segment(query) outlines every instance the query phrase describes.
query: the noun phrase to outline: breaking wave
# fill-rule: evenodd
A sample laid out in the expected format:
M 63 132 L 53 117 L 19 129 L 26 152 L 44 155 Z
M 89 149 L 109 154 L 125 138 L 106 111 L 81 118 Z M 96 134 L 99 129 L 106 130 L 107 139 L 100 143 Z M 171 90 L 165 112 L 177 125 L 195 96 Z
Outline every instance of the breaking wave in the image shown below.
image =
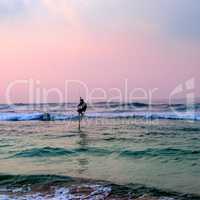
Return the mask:
M 189 120 L 200 121 L 200 114 L 194 113 L 193 112 L 189 113 L 185 113 L 155 112 L 136 112 L 138 113 L 130 112 L 98 112 L 96 113 L 89 113 L 85 115 L 85 118 L 88 119 L 103 118 L 108 119 L 133 118 L 137 118 L 154 120 L 158 119 L 177 120 Z M 56 120 L 54 121 L 61 120 L 78 120 L 78 116 L 74 114 L 54 114 L 49 113 L 49 117 L 50 118 L 46 119 L 46 114 L 42 113 L 0 113 L 0 121 L 29 121 L 33 120 L 44 121 Z
M 199 196 L 194 195 L 190 194 L 183 194 L 171 191 L 165 191 L 160 189 L 139 184 L 132 184 L 118 185 L 110 182 L 93 180 L 76 178 L 66 176 L 46 175 L 8 175 L 0 175 L 0 200 L 20 200 L 24 199 L 29 200 L 70 200 L 74 199 L 81 200 L 95 200 L 99 199 L 103 200 L 124 199 L 143 199 L 166 200 L 198 200 Z

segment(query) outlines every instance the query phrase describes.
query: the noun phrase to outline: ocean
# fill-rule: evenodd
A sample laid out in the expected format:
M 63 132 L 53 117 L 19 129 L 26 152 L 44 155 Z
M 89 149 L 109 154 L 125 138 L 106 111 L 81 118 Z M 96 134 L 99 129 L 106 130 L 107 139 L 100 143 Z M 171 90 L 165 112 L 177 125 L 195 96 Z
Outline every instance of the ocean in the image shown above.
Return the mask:
M 196 103 L 192 105 L 157 103 L 151 105 L 135 102 L 131 103 L 105 102 L 97 102 L 88 106 L 88 110 L 81 122 L 81 130 L 78 129 L 78 117 L 76 111 L 76 103 L 54 104 L 30 104 L 0 105 L 0 200 L 54 200 L 85 199 L 98 200 L 103 199 L 116 200 L 120 199 L 161 200 L 200 200 L 200 104 Z M 50 119 L 44 118 L 48 112 Z

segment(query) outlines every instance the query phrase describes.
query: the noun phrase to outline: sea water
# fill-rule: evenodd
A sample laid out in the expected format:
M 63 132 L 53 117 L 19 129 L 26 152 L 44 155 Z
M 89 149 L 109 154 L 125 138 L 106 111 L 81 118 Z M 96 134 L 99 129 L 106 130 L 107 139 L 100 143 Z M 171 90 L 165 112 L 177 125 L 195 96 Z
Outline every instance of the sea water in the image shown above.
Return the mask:
M 0 200 L 13 199 L 138 199 L 200 199 L 200 123 L 199 104 L 188 106 L 181 104 L 170 105 L 162 103 L 149 105 L 143 103 L 121 104 L 113 102 L 108 104 L 101 102 L 90 106 L 87 113 L 81 122 L 81 130 L 78 129 L 78 118 L 76 112 L 76 104 L 51 104 L 33 105 L 21 104 L 9 106 L 5 105 L 0 105 Z M 46 112 L 50 114 L 51 120 L 43 122 L 43 117 Z

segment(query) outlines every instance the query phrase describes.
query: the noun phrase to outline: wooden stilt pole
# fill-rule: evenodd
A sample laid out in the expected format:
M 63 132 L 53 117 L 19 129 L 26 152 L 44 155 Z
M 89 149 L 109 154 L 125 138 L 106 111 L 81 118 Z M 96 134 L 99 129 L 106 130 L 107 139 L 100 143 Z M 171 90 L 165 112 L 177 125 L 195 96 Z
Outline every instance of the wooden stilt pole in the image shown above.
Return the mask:
M 79 114 L 78 129 L 80 132 L 81 129 L 81 114 Z

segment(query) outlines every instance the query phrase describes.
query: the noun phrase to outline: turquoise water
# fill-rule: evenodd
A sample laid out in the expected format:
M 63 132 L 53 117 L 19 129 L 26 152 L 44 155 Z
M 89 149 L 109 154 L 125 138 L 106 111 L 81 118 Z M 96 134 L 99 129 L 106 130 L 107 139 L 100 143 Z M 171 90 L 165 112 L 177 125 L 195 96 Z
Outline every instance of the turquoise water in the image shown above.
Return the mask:
M 193 194 L 200 195 L 200 124 L 196 122 L 173 120 L 153 120 L 122 118 L 111 119 L 86 119 L 82 121 L 82 127 L 80 132 L 78 128 L 77 120 L 67 121 L 17 121 L 13 122 L 5 121 L 0 122 L 0 185 L 6 186 L 5 175 L 19 175 L 23 176 L 34 175 L 40 176 L 49 175 L 64 176 L 95 180 L 109 181 L 113 184 L 122 185 L 141 184 L 148 188 L 155 188 L 159 190 L 166 191 L 177 192 L 181 194 Z M 9 185 L 17 183 L 13 176 Z

